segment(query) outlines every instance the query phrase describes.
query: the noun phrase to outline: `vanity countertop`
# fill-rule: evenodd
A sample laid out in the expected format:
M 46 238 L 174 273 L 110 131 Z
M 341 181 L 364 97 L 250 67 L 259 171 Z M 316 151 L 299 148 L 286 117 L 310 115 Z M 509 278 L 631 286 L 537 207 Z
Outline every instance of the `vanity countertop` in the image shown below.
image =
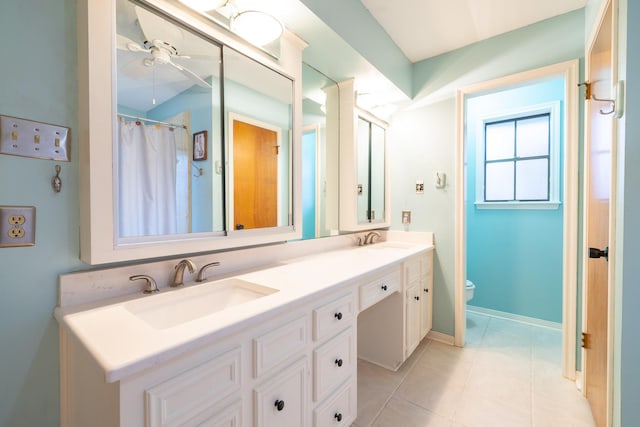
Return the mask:
M 188 283 L 184 287 L 150 296 L 140 294 L 108 301 L 55 309 L 55 316 L 61 325 L 85 346 L 105 372 L 106 382 L 114 382 L 170 359 L 213 340 L 229 336 L 299 304 L 310 301 L 324 291 L 337 290 L 346 282 L 387 267 L 417 253 L 434 249 L 431 244 L 423 242 L 392 242 L 388 241 L 360 247 L 353 247 L 325 252 L 292 259 L 248 273 L 232 276 L 241 280 L 276 289 L 275 293 L 250 301 L 170 327 L 158 328 L 144 321 L 125 307 L 127 303 L 205 285 Z

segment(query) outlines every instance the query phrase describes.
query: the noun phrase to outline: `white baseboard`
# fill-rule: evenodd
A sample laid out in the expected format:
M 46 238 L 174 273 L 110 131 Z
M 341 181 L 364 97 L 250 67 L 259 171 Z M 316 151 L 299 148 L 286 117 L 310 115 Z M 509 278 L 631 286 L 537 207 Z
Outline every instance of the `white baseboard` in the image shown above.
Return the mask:
M 532 325 L 545 327 L 561 331 L 562 327 L 562 323 L 548 321 L 520 315 L 480 307 L 469 305 L 467 305 L 467 311 L 499 318 L 502 318 Z
M 446 344 L 450 345 L 454 345 L 454 337 L 446 334 L 431 330 L 431 331 L 428 332 L 427 337 L 428 339 Z

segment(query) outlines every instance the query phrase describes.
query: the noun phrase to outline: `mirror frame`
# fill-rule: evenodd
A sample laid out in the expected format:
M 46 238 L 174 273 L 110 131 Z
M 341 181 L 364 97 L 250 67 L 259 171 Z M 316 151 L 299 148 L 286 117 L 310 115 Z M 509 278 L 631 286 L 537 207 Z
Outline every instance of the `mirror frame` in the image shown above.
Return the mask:
M 391 225 L 389 146 L 387 137 L 388 123 L 359 108 L 356 104 L 356 94 L 353 79 L 338 83 L 340 90 L 339 100 L 340 104 L 339 110 L 340 118 L 340 160 L 339 164 L 340 176 L 340 195 L 339 226 L 340 232 L 352 232 L 384 228 Z M 385 129 L 385 136 L 384 199 L 385 213 L 384 217 L 372 222 L 358 222 L 357 165 L 358 160 L 357 149 L 357 130 L 359 116 Z
M 116 95 L 114 88 L 116 77 L 115 48 L 116 0 L 77 0 L 78 77 L 78 125 L 80 224 L 80 259 L 89 264 L 99 264 L 213 251 L 287 241 L 301 237 L 301 172 L 302 102 L 301 94 L 302 50 L 307 46 L 301 39 L 286 30 L 281 40 L 281 54 L 278 60 L 255 48 L 184 7 L 165 0 L 137 0 L 141 5 L 157 9 L 183 23 L 189 28 L 239 52 L 290 78 L 293 83 L 293 149 L 292 170 L 293 224 L 287 228 L 254 230 L 250 233 L 237 233 L 221 236 L 217 232 L 161 236 L 154 240 L 141 243 L 118 244 L 116 239 L 113 170 L 113 138 L 115 133 Z

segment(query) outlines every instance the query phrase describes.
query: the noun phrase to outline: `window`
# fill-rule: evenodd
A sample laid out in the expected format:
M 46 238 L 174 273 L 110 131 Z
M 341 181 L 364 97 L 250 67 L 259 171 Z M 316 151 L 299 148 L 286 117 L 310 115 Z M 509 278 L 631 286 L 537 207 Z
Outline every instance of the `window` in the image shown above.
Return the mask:
M 559 149 L 558 102 L 546 106 L 483 120 L 479 138 L 477 170 L 478 191 L 476 197 L 476 205 L 480 208 L 556 208 L 559 203 Z

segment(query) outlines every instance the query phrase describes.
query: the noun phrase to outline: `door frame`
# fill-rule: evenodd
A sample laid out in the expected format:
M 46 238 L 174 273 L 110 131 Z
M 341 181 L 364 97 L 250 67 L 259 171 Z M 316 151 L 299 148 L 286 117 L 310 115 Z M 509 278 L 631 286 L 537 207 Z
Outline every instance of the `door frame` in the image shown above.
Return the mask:
M 611 175 L 609 209 L 609 248 L 613 249 L 609 255 L 608 266 L 608 310 L 607 339 L 607 374 L 606 425 L 611 427 L 613 419 L 613 398 L 615 327 L 615 310 L 616 245 L 617 186 L 618 170 L 617 166 L 618 152 L 618 135 L 617 128 L 618 122 L 615 117 L 612 121 L 611 136 Z M 610 6 L 611 9 L 611 69 L 612 97 L 614 97 L 615 82 L 618 82 L 618 0 L 605 0 L 601 3 L 589 33 L 585 49 L 585 78 L 590 75 L 591 66 L 590 53 L 594 48 L 596 41 L 605 19 Z M 583 290 L 581 302 L 583 309 L 581 329 L 585 332 L 587 315 L 586 311 L 587 303 L 586 287 L 588 254 L 587 255 L 588 201 L 585 195 L 583 202 L 583 210 L 584 214 L 583 223 L 583 267 L 582 271 L 583 281 L 582 285 Z M 588 149 L 590 136 L 589 126 L 585 112 L 584 131 L 584 155 L 585 175 L 588 171 L 589 157 Z M 580 348 L 583 364 L 586 359 L 585 354 L 585 348 Z M 585 176 L 584 187 L 584 194 L 587 194 L 588 181 Z M 582 392 L 586 397 L 586 387 L 582 387 Z
M 564 139 L 563 234 L 563 268 L 562 361 L 562 372 L 565 377 L 576 380 L 576 333 L 578 249 L 579 163 L 579 92 L 578 88 L 579 68 L 579 60 L 575 59 L 467 86 L 457 90 L 456 99 L 455 193 L 455 217 L 454 306 L 455 322 L 454 345 L 464 347 L 466 318 L 465 307 L 466 257 L 466 228 L 464 189 L 464 162 L 466 97 L 522 85 L 526 83 L 561 76 L 565 78 L 565 107 L 563 111 L 564 129 L 563 135 Z

